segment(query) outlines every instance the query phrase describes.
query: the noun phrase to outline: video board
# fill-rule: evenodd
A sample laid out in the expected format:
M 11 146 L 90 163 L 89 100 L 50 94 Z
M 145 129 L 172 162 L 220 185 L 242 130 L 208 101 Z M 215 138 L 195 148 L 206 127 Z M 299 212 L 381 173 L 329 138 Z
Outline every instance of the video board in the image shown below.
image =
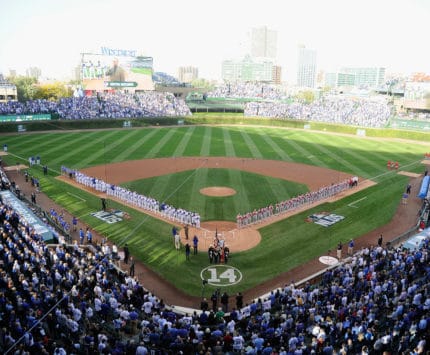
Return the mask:
M 116 89 L 147 90 L 154 90 L 154 85 L 152 80 L 153 64 L 153 57 L 135 55 L 137 51 L 127 50 L 113 49 L 102 47 L 100 54 L 88 53 L 83 53 L 81 63 L 81 73 L 84 90 L 91 90 L 100 91 Z

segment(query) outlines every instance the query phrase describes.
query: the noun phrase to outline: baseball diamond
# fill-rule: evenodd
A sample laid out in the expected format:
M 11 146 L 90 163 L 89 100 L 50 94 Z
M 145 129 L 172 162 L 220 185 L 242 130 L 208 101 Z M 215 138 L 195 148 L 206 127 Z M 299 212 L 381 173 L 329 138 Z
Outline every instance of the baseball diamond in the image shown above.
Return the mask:
M 174 284 L 184 292 L 184 297 L 178 302 L 177 292 L 161 294 L 168 303 L 192 306 L 197 304 L 200 291 L 200 269 L 209 263 L 207 252 L 219 233 L 230 249 L 228 263 L 240 269 L 243 274 L 241 282 L 229 287 L 229 292 L 242 291 L 249 300 L 284 284 L 292 277 L 295 281 L 310 274 L 301 266 L 333 251 L 338 241 L 355 237 L 359 247 L 360 236 L 367 235 L 372 241 L 372 230 L 379 228 L 398 229 L 390 234 L 394 237 L 414 222 L 388 224 L 396 212 L 399 194 L 408 180 L 415 184 L 415 179 L 386 170 L 385 163 L 389 158 L 398 160 L 406 171 L 417 173 L 422 170 L 420 163 L 424 147 L 419 143 L 395 141 L 268 127 L 243 127 L 192 126 L 162 128 L 54 133 L 47 142 L 44 134 L 25 135 L 26 140 L 12 136 L 8 137 L 10 164 L 14 164 L 15 159 L 32 154 L 35 144 L 40 148 L 42 160 L 50 165 L 50 175 L 41 177 L 42 189 L 67 211 L 121 248 L 127 242 L 135 259 L 144 262 L 137 267 L 146 267 L 144 285 L 156 293 L 160 286 L 158 275 Z M 203 218 L 199 230 L 190 225 L 187 242 L 183 224 L 161 221 L 150 213 L 136 210 L 111 198 L 107 199 L 108 208 L 124 211 L 129 217 L 121 222 L 109 225 L 93 218 L 90 214 L 100 209 L 99 199 L 105 195 L 99 191 L 95 196 L 92 189 L 77 189 L 52 178 L 60 175 L 60 165 L 65 165 L 119 186 L 123 184 L 143 189 L 143 193 L 164 200 L 168 190 L 174 203 L 177 195 L 185 196 L 177 207 L 186 208 L 190 202 L 201 206 L 196 210 L 211 218 Z M 290 199 L 307 192 L 292 185 L 270 180 L 264 181 L 261 176 L 271 176 L 282 181 L 305 184 L 307 191 L 314 191 L 355 175 L 359 176 L 359 184 L 327 200 L 322 200 L 317 204 L 308 204 L 297 210 L 269 218 L 254 225 L 238 229 L 235 222 L 237 212 L 242 213 Z M 306 222 L 308 214 L 328 212 L 345 216 L 344 220 L 324 230 Z M 198 189 L 212 186 L 229 186 L 238 192 L 234 195 L 220 198 L 201 195 Z M 183 251 L 187 243 L 191 244 L 195 233 L 198 237 L 198 254 L 192 256 L 187 264 Z M 174 248 L 170 231 L 172 224 L 176 225 L 183 245 L 178 253 Z M 322 270 L 325 266 L 317 261 L 313 263 L 314 271 Z M 360 208 L 352 208 L 347 205 L 361 199 Z M 62 176 L 61 180 L 71 183 L 75 181 L 68 176 Z M 420 201 L 410 201 L 406 208 L 411 208 Z M 187 278 L 177 278 L 178 268 Z M 211 171 L 219 171 L 212 182 Z M 236 156 L 221 157 L 228 152 Z M 412 214 L 395 218 L 411 218 Z M 59 147 L 58 141 L 68 142 Z
M 392 1 L 287 1 L 282 8 L 279 1 L 180 2 L 170 1 L 43 1 L 2 1 L 0 72 L 0 354 L 11 355 L 150 355 L 356 355 L 430 355 L 430 47 L 423 40 L 429 28 L 430 1 L 416 0 L 407 3 Z
M 379 241 L 382 234 L 387 245 L 404 231 L 414 227 L 422 200 L 411 195 L 407 204 L 399 203 L 406 185 L 411 192 L 419 189 L 423 168 L 421 157 L 423 146 L 419 143 L 365 138 L 350 136 L 345 144 L 345 136 L 295 130 L 247 127 L 195 126 L 104 131 L 55 133 L 46 140 L 46 133 L 7 137 L 9 148 L 3 157 L 9 173 L 23 197 L 28 195 L 68 231 L 76 249 L 88 250 L 93 247 L 112 257 L 119 269 L 139 281 L 146 289 L 150 298 L 155 296 L 184 318 L 210 296 L 213 309 L 220 300 L 223 311 L 234 309 L 235 297 L 227 297 L 236 293 L 236 304 L 246 315 L 249 303 L 267 308 L 274 290 L 282 290 L 319 281 L 318 274 L 351 258 L 351 242 L 360 254 Z M 146 197 L 173 210 L 198 212 L 202 218 L 200 225 L 179 223 L 177 219 L 166 219 L 161 210 L 148 211 L 119 199 L 116 193 L 107 194 L 103 187 L 119 189 L 135 203 Z M 19 162 L 32 153 L 36 145 L 41 151 L 43 170 L 37 165 L 27 168 Z M 229 188 L 237 193 L 226 196 L 210 196 L 199 192 L 206 188 L 214 189 Z M 311 223 L 309 216 L 337 216 L 336 223 L 324 224 Z M 235 216 L 244 215 L 247 211 L 258 218 L 246 225 L 238 224 Z M 384 162 L 389 157 L 397 160 L 402 168 L 387 171 Z M 86 186 L 76 180 L 77 172 L 89 177 L 82 180 Z M 150 145 L 158 149 L 147 149 L 148 137 L 157 137 Z M 208 149 L 208 140 L 218 143 Z M 146 314 L 149 300 L 141 308 Z M 343 245 L 348 245 L 348 254 L 343 253 Z M 256 144 L 262 136 L 265 144 Z

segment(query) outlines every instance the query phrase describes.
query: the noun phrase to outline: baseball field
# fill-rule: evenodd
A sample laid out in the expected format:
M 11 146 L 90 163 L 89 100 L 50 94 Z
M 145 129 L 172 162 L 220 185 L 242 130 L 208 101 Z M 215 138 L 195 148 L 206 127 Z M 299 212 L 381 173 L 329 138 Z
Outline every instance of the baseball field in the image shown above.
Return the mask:
M 28 164 L 28 157 L 39 155 L 42 163 L 49 166 L 49 175 L 44 177 L 41 166 L 29 167 L 29 174 L 39 177 L 42 190 L 61 206 L 121 247 L 127 242 L 132 255 L 179 289 L 192 296 L 199 296 L 202 291 L 202 279 L 212 279 L 211 288 L 222 287 L 230 294 L 250 289 L 335 248 L 339 241 L 346 243 L 352 238 L 357 238 L 389 222 L 399 204 L 409 177 L 387 169 L 387 160 L 398 161 L 401 170 L 410 173 L 422 173 L 425 168 L 421 163 L 424 153 L 430 150 L 429 143 L 313 132 L 313 131 L 256 126 L 211 126 L 207 125 L 106 130 L 40 133 L 0 136 L 0 144 L 8 144 L 8 155 L 2 158 L 9 165 Z M 235 222 L 237 215 L 305 193 L 330 182 L 335 183 L 347 176 L 359 176 L 360 182 L 371 181 L 374 185 L 351 194 L 340 200 L 324 203 L 290 217 L 256 229 L 262 238 L 254 248 L 232 253 L 227 267 L 210 267 L 206 251 L 212 237 L 209 230 L 197 230 L 200 240 L 199 253 L 186 260 L 183 247 L 178 253 L 173 246 L 171 231 L 172 223 L 161 220 L 113 200 L 108 201 L 108 209 L 124 211 L 127 217 L 115 223 L 108 223 L 91 215 L 101 209 L 100 197 L 59 180 L 62 165 L 87 172 L 98 170 L 99 177 L 177 207 L 199 212 L 203 223 L 212 223 Z M 308 216 L 323 213 L 334 213 L 345 218 L 329 227 L 309 222 Z M 206 196 L 199 191 L 208 187 L 226 187 L 236 191 L 232 196 Z M 272 173 L 270 169 L 252 170 L 250 166 L 269 161 L 278 167 L 278 173 Z M 117 167 L 124 162 L 137 166 L 132 173 L 124 173 L 119 179 Z M 169 159 L 168 173 L 157 174 L 155 164 L 162 159 Z M 192 169 L 187 168 L 184 158 L 194 160 Z M 221 162 L 226 158 L 236 160 L 232 166 Z M 307 170 L 310 165 L 321 170 Z M 328 170 L 329 174 L 323 176 L 322 170 Z

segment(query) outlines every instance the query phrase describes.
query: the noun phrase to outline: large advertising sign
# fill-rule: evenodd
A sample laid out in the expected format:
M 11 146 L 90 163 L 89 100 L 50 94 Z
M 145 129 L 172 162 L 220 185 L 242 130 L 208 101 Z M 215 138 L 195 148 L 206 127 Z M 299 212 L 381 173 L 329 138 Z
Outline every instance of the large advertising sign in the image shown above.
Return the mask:
M 12 122 L 29 121 L 50 120 L 51 120 L 51 114 L 37 114 L 33 115 L 0 115 L 0 122 Z
M 406 84 L 404 98 L 404 107 L 409 109 L 426 110 L 430 110 L 430 82 L 410 82 Z
M 114 49 L 102 47 L 101 54 L 83 53 L 81 67 L 82 81 L 85 90 L 93 90 L 100 91 L 116 89 L 149 90 L 154 90 L 154 85 L 152 80 L 153 62 L 153 58 L 146 56 L 138 56 L 135 50 Z

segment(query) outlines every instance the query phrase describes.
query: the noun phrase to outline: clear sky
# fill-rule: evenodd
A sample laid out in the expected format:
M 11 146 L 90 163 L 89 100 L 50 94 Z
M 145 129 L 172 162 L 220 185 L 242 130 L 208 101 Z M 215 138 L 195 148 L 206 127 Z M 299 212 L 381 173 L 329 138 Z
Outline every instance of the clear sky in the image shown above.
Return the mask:
M 209 79 L 220 79 L 222 59 L 241 59 L 248 49 L 250 28 L 265 26 L 278 32 L 278 53 L 277 64 L 282 66 L 283 80 L 294 81 L 298 43 L 317 50 L 318 70 L 333 70 L 341 66 L 385 66 L 389 72 L 399 72 L 407 74 L 420 71 L 430 73 L 430 51 L 429 38 L 430 0 L 266 0 L 262 1 L 242 0 L 225 0 L 209 1 L 185 0 L 181 1 L 161 0 L 153 1 L 133 0 L 0 0 L 0 73 L 8 75 L 10 68 L 22 75 L 29 66 L 41 67 L 43 76 L 61 78 L 70 77 L 74 66 L 79 63 L 79 53 L 87 51 L 99 52 L 101 46 L 125 49 L 135 49 L 154 58 L 154 70 L 176 75 L 178 66 L 189 65 L 198 67 L 200 76 Z

